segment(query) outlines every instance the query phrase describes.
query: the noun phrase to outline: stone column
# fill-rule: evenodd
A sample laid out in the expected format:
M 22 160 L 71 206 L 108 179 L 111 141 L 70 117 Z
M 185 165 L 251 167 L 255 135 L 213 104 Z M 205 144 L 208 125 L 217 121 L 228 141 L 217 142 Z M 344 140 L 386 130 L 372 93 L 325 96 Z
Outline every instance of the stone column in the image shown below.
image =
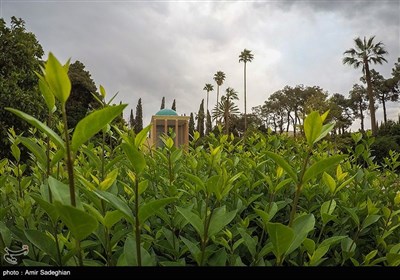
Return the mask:
M 179 124 L 178 119 L 175 119 L 175 135 L 176 133 L 175 138 L 175 147 L 179 147 L 179 130 L 178 132 Z

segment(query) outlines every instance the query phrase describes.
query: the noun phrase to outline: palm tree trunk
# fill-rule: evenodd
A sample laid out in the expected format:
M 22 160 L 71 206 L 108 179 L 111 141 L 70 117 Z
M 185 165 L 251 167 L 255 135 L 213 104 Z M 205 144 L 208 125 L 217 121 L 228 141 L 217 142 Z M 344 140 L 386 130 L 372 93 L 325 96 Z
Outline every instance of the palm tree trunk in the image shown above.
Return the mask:
M 207 113 L 209 109 L 209 92 L 207 89 Z
M 247 128 L 247 110 L 246 93 L 246 62 L 244 62 L 244 115 L 245 123 L 244 129 L 246 132 Z
M 383 95 L 381 100 L 382 102 L 383 111 L 384 117 L 384 122 L 386 125 L 387 121 L 387 117 L 386 108 L 385 100 L 385 96 Z
M 361 131 L 364 132 L 364 116 L 362 108 L 362 100 L 359 105 L 360 107 L 360 111 L 361 127 Z
M 372 88 L 371 78 L 369 69 L 369 65 L 367 60 L 368 59 L 364 58 L 364 62 L 365 70 L 367 85 L 367 90 L 369 101 L 369 106 L 371 121 L 371 126 L 372 134 L 375 135 L 376 135 L 377 128 L 376 127 L 376 122 L 375 109 L 374 98 Z

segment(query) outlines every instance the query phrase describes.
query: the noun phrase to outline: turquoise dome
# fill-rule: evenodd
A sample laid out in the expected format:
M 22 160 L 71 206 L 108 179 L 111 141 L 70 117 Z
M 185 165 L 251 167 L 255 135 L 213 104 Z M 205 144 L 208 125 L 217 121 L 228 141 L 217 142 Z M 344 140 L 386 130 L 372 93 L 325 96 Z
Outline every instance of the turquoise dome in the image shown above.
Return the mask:
M 159 111 L 154 115 L 163 116 L 176 116 L 179 114 L 175 113 L 177 112 L 171 109 L 163 109 Z

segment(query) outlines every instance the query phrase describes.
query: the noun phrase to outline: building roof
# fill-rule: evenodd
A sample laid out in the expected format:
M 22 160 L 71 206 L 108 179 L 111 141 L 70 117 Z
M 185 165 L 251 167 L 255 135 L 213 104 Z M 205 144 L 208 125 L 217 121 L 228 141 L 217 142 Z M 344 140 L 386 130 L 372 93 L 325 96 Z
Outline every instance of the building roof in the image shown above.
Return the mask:
M 161 116 L 178 116 L 178 114 L 176 113 L 177 112 L 171 109 L 163 109 L 159 111 L 154 115 Z

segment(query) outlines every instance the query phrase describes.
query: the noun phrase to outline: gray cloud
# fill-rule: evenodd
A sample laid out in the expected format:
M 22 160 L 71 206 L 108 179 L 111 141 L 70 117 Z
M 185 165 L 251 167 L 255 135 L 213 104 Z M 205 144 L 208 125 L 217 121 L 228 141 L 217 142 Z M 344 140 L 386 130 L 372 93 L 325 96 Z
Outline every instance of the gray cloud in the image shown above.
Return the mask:
M 245 48 L 252 50 L 255 56 L 254 61 L 248 65 L 248 108 L 262 104 L 268 95 L 285 86 L 298 84 L 319 85 L 331 93 L 347 94 L 353 84 L 359 82 L 360 71 L 341 64 L 343 51 L 353 46 L 353 39 L 358 36 L 376 35 L 377 40 L 383 41 L 389 51 L 388 64 L 376 67 L 384 76 L 389 77 L 395 60 L 400 56 L 400 1 L 296 1 L 238 2 L 141 2 L 129 1 L 105 2 L 87 1 L 83 2 L 69 1 L 2 1 L 2 16 L 8 21 L 13 14 L 26 20 L 27 29 L 34 32 L 46 51 L 51 51 L 64 62 L 69 57 L 83 62 L 96 82 L 105 86 L 110 96 L 119 90 L 118 100 L 130 104 L 129 109 L 135 109 L 138 98 L 142 98 L 146 120 L 159 109 L 162 96 L 166 97 L 168 107 L 176 98 L 178 112 L 187 115 L 198 110 L 200 102 L 206 95 L 202 89 L 205 83 L 213 83 L 213 74 L 219 70 L 225 71 L 227 78 L 221 90 L 229 86 L 235 88 L 241 97 L 243 90 L 243 65 L 238 63 L 238 54 Z M 398 107 L 390 105 L 390 115 L 393 119 L 399 112 Z M 215 92 L 210 95 L 210 105 L 215 104 L 216 96 Z M 237 103 L 243 112 L 242 99 Z

